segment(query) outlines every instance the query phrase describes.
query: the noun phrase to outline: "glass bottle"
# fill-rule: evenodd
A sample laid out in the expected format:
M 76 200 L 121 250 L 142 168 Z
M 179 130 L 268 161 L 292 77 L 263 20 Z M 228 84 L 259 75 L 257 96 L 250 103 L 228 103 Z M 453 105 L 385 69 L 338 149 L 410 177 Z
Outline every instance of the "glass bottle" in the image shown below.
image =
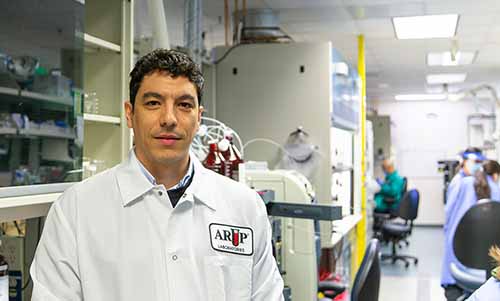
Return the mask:
M 225 166 L 221 156 L 218 150 L 217 143 L 213 142 L 211 142 L 209 146 L 209 151 L 207 155 L 207 156 L 202 163 L 205 167 L 206 168 L 211 170 L 220 174 L 224 174 L 225 168 Z

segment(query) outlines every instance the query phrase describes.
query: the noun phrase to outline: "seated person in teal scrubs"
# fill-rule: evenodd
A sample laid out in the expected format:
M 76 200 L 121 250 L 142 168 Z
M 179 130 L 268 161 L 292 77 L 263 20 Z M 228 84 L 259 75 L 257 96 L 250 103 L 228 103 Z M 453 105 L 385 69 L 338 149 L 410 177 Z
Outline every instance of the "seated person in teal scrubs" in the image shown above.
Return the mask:
M 381 180 L 377 179 L 381 187 L 380 191 L 375 195 L 375 204 L 376 202 L 375 212 L 380 213 L 388 213 L 397 208 L 399 204 L 400 200 L 402 196 L 402 192 L 404 184 L 404 180 L 398 173 L 395 168 L 394 161 L 391 159 L 385 159 L 382 163 L 382 168 L 384 172 L 385 176 L 385 181 L 382 182 Z M 393 203 L 386 202 L 387 198 L 394 199 Z

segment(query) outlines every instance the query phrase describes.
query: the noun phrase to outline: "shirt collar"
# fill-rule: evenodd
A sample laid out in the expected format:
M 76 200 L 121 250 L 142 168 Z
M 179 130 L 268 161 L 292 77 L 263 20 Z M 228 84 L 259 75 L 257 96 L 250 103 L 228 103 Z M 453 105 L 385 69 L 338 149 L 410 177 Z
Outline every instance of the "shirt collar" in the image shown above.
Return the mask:
M 167 189 L 167 190 L 171 190 L 180 188 L 186 186 L 193 174 L 194 169 L 192 160 L 189 160 L 188 170 L 187 171 L 183 178 L 175 185 Z M 141 171 L 150 183 L 155 186 L 158 185 L 155 178 L 154 177 L 137 158 L 135 154 L 135 153 L 134 149 L 131 153 L 131 159 L 137 161 Z
M 122 198 L 122 203 L 124 207 L 135 201 L 139 201 L 141 197 L 155 186 L 144 172 L 138 159 L 136 157 L 133 148 L 129 153 L 128 158 L 117 167 L 116 176 Z M 190 163 L 191 172 L 187 174 L 193 177 L 191 184 L 186 190 L 187 200 L 192 201 L 197 200 L 216 211 L 215 179 L 215 175 L 210 174 L 210 171 L 203 167 L 201 163 L 194 154 L 190 153 Z
M 397 176 L 397 171 L 393 171 L 392 173 L 388 173 L 386 176 L 386 179 L 393 178 Z

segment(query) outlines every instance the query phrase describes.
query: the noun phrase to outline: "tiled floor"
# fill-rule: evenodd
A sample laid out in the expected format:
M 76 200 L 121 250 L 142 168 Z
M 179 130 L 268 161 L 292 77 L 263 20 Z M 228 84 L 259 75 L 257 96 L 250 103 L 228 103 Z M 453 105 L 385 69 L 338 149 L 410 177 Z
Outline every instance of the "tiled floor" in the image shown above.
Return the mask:
M 415 227 L 412 235 L 410 238 L 410 246 L 398 249 L 398 253 L 417 256 L 419 259 L 418 266 L 412 264 L 407 270 L 401 262 L 399 262 L 393 265 L 389 262 L 382 263 L 382 276 L 379 300 L 382 301 L 445 301 L 443 290 L 440 286 L 440 278 L 441 261 L 443 254 L 443 232 L 441 227 Z M 390 246 L 382 246 L 382 253 L 390 253 Z

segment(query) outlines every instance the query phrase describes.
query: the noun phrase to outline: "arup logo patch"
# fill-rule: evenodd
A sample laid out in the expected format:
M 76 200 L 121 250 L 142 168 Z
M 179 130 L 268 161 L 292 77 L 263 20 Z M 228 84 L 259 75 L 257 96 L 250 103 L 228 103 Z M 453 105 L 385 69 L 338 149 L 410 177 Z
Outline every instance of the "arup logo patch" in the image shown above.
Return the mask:
M 213 249 L 218 251 L 237 254 L 244 255 L 248 256 L 253 254 L 253 232 L 251 228 L 236 226 L 212 223 L 209 226 L 210 237 L 211 241 L 211 245 Z

